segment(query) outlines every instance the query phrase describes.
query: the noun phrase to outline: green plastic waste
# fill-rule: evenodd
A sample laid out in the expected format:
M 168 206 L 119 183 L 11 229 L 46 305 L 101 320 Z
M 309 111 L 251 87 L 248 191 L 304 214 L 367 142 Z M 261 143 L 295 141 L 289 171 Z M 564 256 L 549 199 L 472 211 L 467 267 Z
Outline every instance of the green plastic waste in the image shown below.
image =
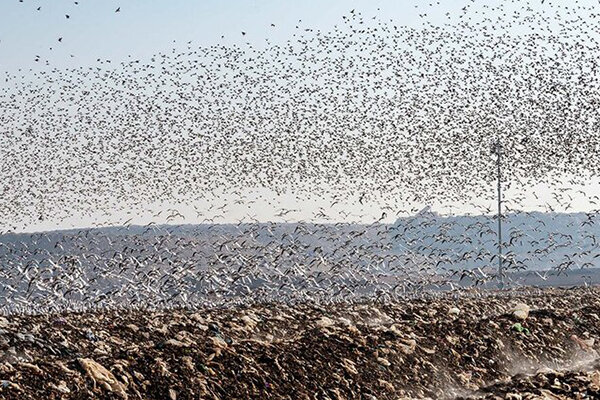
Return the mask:
M 524 327 L 523 327 L 521 323 L 516 323 L 512 325 L 511 329 L 520 333 L 524 333 L 527 335 L 531 334 L 530 333 L 529 329 Z

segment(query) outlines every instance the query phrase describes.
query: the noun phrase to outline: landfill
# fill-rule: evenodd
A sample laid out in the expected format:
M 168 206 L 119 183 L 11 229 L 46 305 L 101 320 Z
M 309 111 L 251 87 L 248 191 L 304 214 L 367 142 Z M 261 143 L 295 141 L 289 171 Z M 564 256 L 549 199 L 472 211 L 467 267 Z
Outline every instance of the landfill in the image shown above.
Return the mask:
M 481 292 L 473 290 L 424 296 L 384 303 L 373 302 L 324 304 L 302 303 L 293 304 L 273 303 L 239 307 L 154 310 L 103 310 L 78 313 L 31 315 L 7 315 L 0 317 L 0 399 L 221 399 L 331 399 L 400 400 L 421 399 L 600 399 L 600 371 L 598 357 L 600 330 L 600 288 L 580 287 L 572 289 L 528 289 Z

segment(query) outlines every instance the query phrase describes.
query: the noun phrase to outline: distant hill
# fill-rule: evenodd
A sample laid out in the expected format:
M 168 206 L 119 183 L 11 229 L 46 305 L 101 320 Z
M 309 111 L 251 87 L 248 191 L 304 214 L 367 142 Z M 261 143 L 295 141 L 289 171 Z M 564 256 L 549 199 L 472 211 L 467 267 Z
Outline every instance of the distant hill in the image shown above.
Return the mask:
M 7 234 L 0 236 L 0 311 L 35 305 L 43 310 L 70 305 L 81 307 L 122 304 L 176 305 L 185 302 L 224 302 L 251 298 L 267 301 L 286 297 L 303 298 L 317 295 L 328 299 L 420 293 L 424 290 L 443 290 L 474 285 L 495 288 L 498 269 L 496 219 L 490 216 L 440 216 L 427 209 L 412 217 L 400 218 L 393 224 L 375 224 L 252 223 L 212 225 L 137 226 L 55 231 L 30 234 Z M 506 281 L 514 284 L 562 286 L 600 283 L 598 240 L 600 233 L 595 214 L 518 213 L 506 215 L 503 220 L 503 249 Z
M 394 224 L 363 224 L 263 223 L 142 226 L 115 227 L 54 231 L 35 234 L 10 234 L 0 235 L 0 259 L 16 252 L 21 248 L 37 248 L 54 249 L 57 243 L 78 238 L 80 250 L 92 245 L 97 246 L 93 251 L 100 252 L 110 249 L 117 251 L 123 246 L 133 246 L 132 238 L 137 237 L 136 245 L 149 245 L 161 237 L 176 237 L 192 239 L 207 246 L 204 250 L 219 252 L 212 246 L 228 240 L 251 243 L 255 246 L 274 247 L 279 239 L 282 246 L 291 240 L 311 254 L 316 247 L 323 257 L 335 257 L 332 253 L 337 250 L 338 254 L 350 249 L 371 250 L 372 256 L 394 255 L 403 257 L 408 265 L 433 265 L 442 269 L 457 263 L 462 269 L 497 265 L 497 258 L 492 259 L 497 252 L 497 220 L 495 216 L 440 216 L 426 208 L 414 216 L 399 218 Z M 533 212 L 508 214 L 503 217 L 503 244 L 506 266 L 513 269 L 544 270 L 555 268 L 570 269 L 600 267 L 599 255 L 600 224 L 596 223 L 597 214 L 575 213 L 550 213 Z M 110 242 L 98 241 L 99 238 L 112 238 Z M 249 249 L 242 246 L 237 250 L 244 251 Z

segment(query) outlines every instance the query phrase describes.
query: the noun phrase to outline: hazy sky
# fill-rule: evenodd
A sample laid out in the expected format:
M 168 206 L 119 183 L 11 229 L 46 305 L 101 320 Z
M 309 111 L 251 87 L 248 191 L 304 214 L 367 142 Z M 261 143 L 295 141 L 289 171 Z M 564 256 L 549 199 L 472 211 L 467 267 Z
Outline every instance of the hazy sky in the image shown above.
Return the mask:
M 283 42 L 294 39 L 302 27 L 329 31 L 342 24 L 342 17 L 354 9 L 367 17 L 378 15 L 399 25 L 419 24 L 419 7 L 428 7 L 429 2 L 388 0 L 304 0 L 300 1 L 246 0 L 79 0 L 77 6 L 73 0 L 1 0 L 0 5 L 0 72 L 26 76 L 30 69 L 37 70 L 85 67 L 98 64 L 97 59 L 110 59 L 113 64 L 132 59 L 146 59 L 154 54 L 176 48 L 185 49 L 190 40 L 194 46 L 208 46 L 216 44 L 243 44 L 248 42 L 255 46 L 266 45 L 266 39 L 272 42 Z M 282 219 L 272 215 L 280 209 L 265 211 L 272 206 L 256 204 L 250 208 L 243 206 L 231 211 L 227 221 L 233 221 L 240 218 Z M 289 198 L 284 201 L 291 208 L 300 207 L 304 212 L 288 214 L 288 218 L 308 218 L 328 202 L 298 203 Z M 429 14 L 441 16 L 447 10 L 458 10 L 470 0 L 447 0 L 448 7 L 438 8 Z M 89 225 L 94 222 L 89 218 L 74 214 L 71 219 L 59 224 L 60 227 Z M 56 220 L 36 221 L 31 229 L 50 229 L 57 227 Z M 145 223 L 149 216 L 135 216 L 133 223 Z M 115 223 L 128 219 L 129 215 L 119 214 L 113 218 Z M 186 215 L 194 220 L 195 212 L 188 208 Z M 147 205 L 155 210 L 170 206 L 162 205 Z M 381 216 L 379 208 L 366 212 Z M 165 222 L 163 217 L 152 217 L 153 220 Z M 98 217 L 102 221 L 110 217 Z M 0 85 L 6 84 L 1 78 Z
M 264 44 L 266 39 L 276 42 L 291 39 L 297 25 L 329 31 L 353 9 L 367 17 L 376 15 L 391 19 L 398 25 L 420 25 L 419 13 L 428 13 L 428 21 L 443 20 L 445 12 L 456 13 L 467 4 L 474 4 L 469 0 L 444 0 L 437 6 L 437 0 L 304 0 L 300 1 L 266 0 L 79 0 L 78 5 L 72 0 L 1 0 L 0 5 L 0 71 L 14 72 L 20 69 L 39 68 L 47 59 L 52 67 L 93 65 L 98 58 L 125 62 L 130 54 L 134 58 L 141 58 L 176 47 L 183 47 L 190 40 L 196 45 L 226 44 L 251 42 L 254 46 Z M 500 1 L 481 2 L 491 6 Z M 43 61 L 35 63 L 36 55 Z M 122 11 L 114 13 L 119 6 Z M 248 33 L 242 37 L 241 31 Z M 57 42 L 62 37 L 62 43 Z
M 190 40 L 194 46 L 208 46 L 216 44 L 242 44 L 248 42 L 255 46 L 265 45 L 267 39 L 272 42 L 284 42 L 299 34 L 303 26 L 317 30 L 329 31 L 342 24 L 342 17 L 354 9 L 367 18 L 375 15 L 399 25 L 420 26 L 419 13 L 428 13 L 428 21 L 444 23 L 445 13 L 458 13 L 467 4 L 479 7 L 486 5 L 492 7 L 502 1 L 479 1 L 475 4 L 470 0 L 440 0 L 440 5 L 434 0 L 301 0 L 295 1 L 251 0 L 78 0 L 78 5 L 72 0 L 0 0 L 0 72 L 21 75 L 31 69 L 65 68 L 96 65 L 98 59 L 111 60 L 114 64 L 132 59 L 145 59 L 156 53 L 169 51 L 173 48 L 185 49 Z M 288 199 L 289 208 L 302 208 L 305 212 L 288 214 L 287 219 L 311 219 L 321 206 L 326 206 L 330 200 L 309 204 Z M 256 216 L 262 219 L 283 220 L 267 212 L 240 206 L 232 210 L 228 221 Z M 516 1 L 518 8 L 530 3 L 533 8 L 572 5 L 573 1 L 547 1 L 543 5 L 541 1 Z M 374 216 L 382 215 L 379 207 L 365 210 L 353 209 L 350 201 L 347 207 L 357 215 L 363 212 Z M 81 225 L 82 216 L 74 216 L 63 227 Z M 36 229 L 49 229 L 55 226 L 53 221 L 44 221 L 36 225 Z M 146 223 L 149 218 L 139 215 L 134 217 L 132 223 Z M 128 219 L 129 215 L 118 215 L 114 224 Z M 393 221 L 397 216 L 388 210 L 386 220 Z M 188 208 L 189 217 L 193 220 L 195 211 Z M 151 218 L 159 222 L 166 222 L 162 216 Z M 485 206 L 496 207 L 486 199 Z M 156 205 L 155 211 L 167 205 Z M 466 206 L 462 211 L 473 211 Z M 583 0 L 583 4 L 595 4 Z M 91 219 L 83 225 L 92 224 Z M 0 79 L 0 86 L 6 83 Z M 588 208 L 581 203 L 581 209 Z
M 264 43 L 266 37 L 273 41 L 286 40 L 294 33 L 296 25 L 304 23 L 313 28 L 329 30 L 352 8 L 374 14 L 377 8 L 392 18 L 408 24 L 415 15 L 414 1 L 367 1 L 341 0 L 327 1 L 311 0 L 295 1 L 249 0 L 79 0 L 77 6 L 73 0 L 2 0 L 0 4 L 0 68 L 11 71 L 35 66 L 34 59 L 36 55 L 49 60 L 53 66 L 75 66 L 92 63 L 98 58 L 120 61 L 127 60 L 127 56 L 142 57 L 177 46 L 173 39 L 182 45 L 190 40 L 197 45 L 209 45 L 217 43 L 242 43 L 247 41 L 256 44 Z M 114 13 L 119 6 L 122 12 Z M 57 41 L 59 37 L 63 38 L 62 44 Z M 248 33 L 242 36 L 242 30 Z

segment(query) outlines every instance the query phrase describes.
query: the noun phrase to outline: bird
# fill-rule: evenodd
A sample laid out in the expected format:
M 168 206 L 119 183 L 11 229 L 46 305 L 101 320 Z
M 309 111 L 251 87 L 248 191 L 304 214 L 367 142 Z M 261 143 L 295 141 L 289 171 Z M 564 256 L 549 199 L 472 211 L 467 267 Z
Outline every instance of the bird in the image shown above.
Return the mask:
M 517 280 L 526 272 L 546 277 L 598 266 L 598 198 L 587 188 L 598 173 L 600 140 L 593 122 L 598 120 L 597 42 L 591 7 L 531 9 L 523 5 L 513 16 L 507 3 L 443 13 L 443 25 L 428 11 L 409 26 L 402 26 L 380 15 L 365 17 L 357 8 L 340 16 L 335 26 L 324 29 L 299 20 L 285 41 L 254 44 L 237 36 L 206 45 L 186 40 L 146 56 L 106 57 L 93 52 L 94 66 L 46 67 L 51 59 L 31 48 L 30 72 L 5 73 L 0 99 L 3 103 L 0 182 L 19 182 L 4 186 L 0 202 L 0 313 L 27 305 L 33 310 L 59 311 L 130 306 L 155 308 L 205 304 L 248 304 L 272 301 L 385 301 L 407 295 L 430 295 L 432 290 L 482 287 L 502 275 Z M 80 215 L 86 227 L 66 231 Z M 396 209 L 395 221 L 386 221 Z M 489 151 L 500 144 L 501 152 Z

